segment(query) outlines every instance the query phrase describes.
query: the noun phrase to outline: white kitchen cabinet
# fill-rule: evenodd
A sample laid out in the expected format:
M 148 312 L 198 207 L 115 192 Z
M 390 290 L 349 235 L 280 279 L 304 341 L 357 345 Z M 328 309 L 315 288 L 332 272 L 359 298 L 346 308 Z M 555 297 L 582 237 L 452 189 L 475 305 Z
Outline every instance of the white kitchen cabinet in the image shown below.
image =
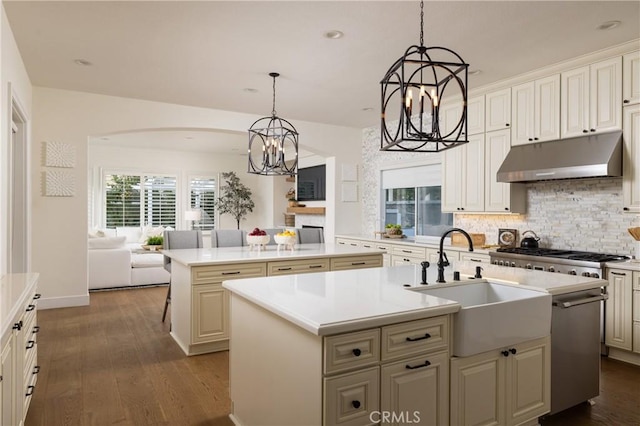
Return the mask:
M 624 143 L 623 162 L 623 180 L 622 184 L 623 202 L 623 212 L 640 213 L 640 104 L 630 106 L 624 107 L 624 122 L 623 139 Z
M 604 132 L 621 129 L 622 125 L 622 57 L 618 57 L 562 73 L 561 92 L 561 138 L 567 138 L 592 133 Z
M 223 288 L 221 283 L 214 283 L 212 284 L 202 284 L 193 287 L 192 298 L 192 310 L 193 314 L 192 323 L 192 336 L 191 343 L 195 344 L 225 340 L 229 339 L 229 326 L 228 322 L 229 314 L 229 293 Z
M 509 129 L 511 124 L 511 88 L 504 89 L 492 92 L 485 95 L 485 131 L 488 132 L 505 129 Z
M 460 425 L 516 425 L 536 418 L 550 411 L 550 339 L 546 337 L 499 350 L 491 351 L 468 357 L 451 359 L 451 424 Z
M 485 212 L 492 212 L 515 213 L 524 213 L 526 208 L 526 187 L 522 184 L 513 184 L 498 182 L 496 176 L 498 171 L 510 149 L 510 129 L 485 133 Z
M 619 269 L 611 269 L 608 273 L 608 278 L 609 284 L 607 288 L 608 298 L 606 302 L 605 319 L 605 342 L 607 346 L 632 351 L 632 330 L 633 322 L 632 318 L 633 274 L 631 271 Z
M 460 261 L 460 252 L 446 248 L 445 249 L 445 253 L 449 261 L 451 262 Z M 431 264 L 437 264 L 439 257 L 439 249 L 433 249 L 428 255 L 428 259 Z
M 484 133 L 485 129 L 485 95 L 470 97 L 467 101 L 467 136 Z M 462 110 L 461 98 L 459 99 L 455 98 L 450 100 L 445 100 L 440 110 L 440 117 L 443 134 L 447 134 L 453 131 L 459 122 Z
M 560 135 L 560 75 L 556 74 L 548 77 L 512 87 L 512 125 L 511 146 L 558 139 Z
M 0 424 L 5 425 L 15 424 L 14 420 L 15 404 L 15 396 L 14 383 L 15 379 L 14 352 L 15 341 L 14 333 L 11 333 L 0 348 L 0 376 L 3 378 L 0 382 Z
M 443 181 L 442 186 L 443 190 L 442 199 L 442 212 L 484 212 L 484 194 L 485 138 L 484 134 L 476 134 L 468 137 L 469 142 L 462 146 L 444 151 L 442 174 Z
M 395 266 L 411 264 L 418 264 L 418 265 L 422 262 L 427 260 L 427 247 L 421 247 L 401 246 L 399 245 L 392 248 L 391 265 Z
M 640 103 L 640 51 L 629 53 L 623 56 L 623 93 L 622 97 L 624 106 L 632 105 Z

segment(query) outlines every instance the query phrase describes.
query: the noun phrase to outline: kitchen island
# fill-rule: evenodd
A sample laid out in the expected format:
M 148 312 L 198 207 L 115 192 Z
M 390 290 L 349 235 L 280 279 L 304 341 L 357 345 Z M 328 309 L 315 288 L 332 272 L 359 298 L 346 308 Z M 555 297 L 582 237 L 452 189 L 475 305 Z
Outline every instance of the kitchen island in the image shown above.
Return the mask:
M 223 350 L 227 350 L 229 346 L 229 293 L 222 286 L 222 281 L 231 278 L 248 278 L 367 268 L 382 267 L 382 251 L 375 249 L 341 246 L 334 244 L 299 244 L 292 250 L 270 246 L 262 250 L 240 247 L 164 250 L 163 254 L 171 259 L 171 335 L 181 348 L 188 356 Z
M 464 358 L 454 357 L 452 351 L 455 314 L 463 308 L 461 303 L 425 294 L 420 290 L 433 286 L 437 272 L 434 265 L 427 270 L 428 287 L 421 285 L 421 269 L 418 265 L 297 276 L 224 281 L 223 286 L 231 292 L 230 392 L 233 405 L 231 417 L 237 425 L 373 424 L 384 416 L 402 416 L 400 423 L 441 424 L 464 424 L 492 420 L 497 424 L 533 424 L 550 409 L 550 327 L 541 335 L 521 343 Z M 499 280 L 504 284 L 557 295 L 604 286 L 607 282 L 597 279 L 484 265 L 483 278 L 474 281 Z M 463 282 L 475 274 L 476 262 L 458 262 L 445 270 L 446 286 L 453 282 L 453 270 L 460 272 Z

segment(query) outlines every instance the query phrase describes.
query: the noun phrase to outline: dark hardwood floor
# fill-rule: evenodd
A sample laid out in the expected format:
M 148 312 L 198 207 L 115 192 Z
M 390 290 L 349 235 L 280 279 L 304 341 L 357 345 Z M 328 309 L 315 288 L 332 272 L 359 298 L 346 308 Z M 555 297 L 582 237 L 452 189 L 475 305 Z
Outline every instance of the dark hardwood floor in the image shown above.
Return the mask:
M 230 410 L 228 391 L 228 352 L 186 357 L 168 334 L 168 323 L 161 322 L 166 286 L 91 293 L 91 306 L 38 311 L 39 335 L 38 354 L 41 370 L 25 426 L 107 425 L 158 426 L 222 426 L 233 425 L 227 416 Z M 640 367 L 604 358 L 602 364 L 601 395 L 595 399 L 597 405 L 584 404 L 542 420 L 542 425 L 587 426 L 640 426 Z

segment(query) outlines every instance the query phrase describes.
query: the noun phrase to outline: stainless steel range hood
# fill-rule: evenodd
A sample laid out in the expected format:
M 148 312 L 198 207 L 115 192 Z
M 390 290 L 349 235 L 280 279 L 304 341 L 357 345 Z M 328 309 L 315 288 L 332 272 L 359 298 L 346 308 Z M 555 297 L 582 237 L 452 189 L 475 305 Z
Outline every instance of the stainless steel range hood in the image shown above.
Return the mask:
M 514 146 L 509 152 L 497 173 L 497 182 L 521 182 L 575 178 L 598 177 L 617 177 L 622 176 L 622 131 L 531 144 Z

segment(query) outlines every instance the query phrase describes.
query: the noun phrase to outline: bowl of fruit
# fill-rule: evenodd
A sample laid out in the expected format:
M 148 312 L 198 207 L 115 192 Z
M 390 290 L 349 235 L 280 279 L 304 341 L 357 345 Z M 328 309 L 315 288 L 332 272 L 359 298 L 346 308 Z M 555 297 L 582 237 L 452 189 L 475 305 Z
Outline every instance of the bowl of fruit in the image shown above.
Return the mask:
M 256 247 L 261 248 L 267 244 L 268 244 L 270 240 L 270 236 L 265 231 L 258 228 L 254 228 L 251 232 L 247 234 L 246 239 L 247 239 L 247 243 L 251 248 Z
M 286 230 L 285 231 L 278 233 L 273 237 L 278 246 L 284 245 L 292 249 L 296 242 L 296 234 L 294 231 Z

